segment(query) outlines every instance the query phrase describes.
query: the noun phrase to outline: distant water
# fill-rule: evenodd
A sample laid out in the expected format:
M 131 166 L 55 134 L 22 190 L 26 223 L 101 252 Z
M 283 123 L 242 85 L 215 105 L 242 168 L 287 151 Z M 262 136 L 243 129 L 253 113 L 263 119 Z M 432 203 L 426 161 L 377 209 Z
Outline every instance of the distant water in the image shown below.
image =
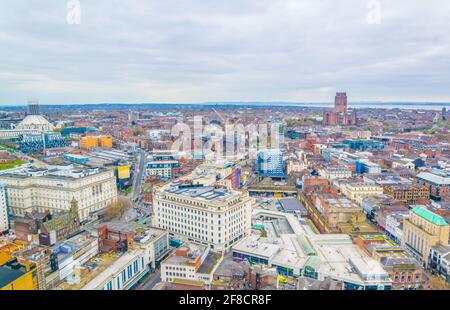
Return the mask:
M 427 102 L 429 103 L 418 102 L 349 102 L 348 105 L 351 108 L 357 108 L 362 109 L 366 108 L 385 109 L 405 109 L 424 110 L 428 110 L 441 111 L 444 106 L 450 111 L 450 102 Z M 334 103 L 331 102 L 327 103 L 313 103 L 287 102 L 219 102 L 215 103 L 204 103 L 201 105 L 212 105 L 245 106 L 254 106 L 263 107 L 267 106 L 276 107 L 300 107 L 323 108 L 330 108 L 334 107 Z
M 424 110 L 441 111 L 444 107 L 450 110 L 450 103 L 434 104 L 423 104 L 391 103 L 353 103 L 349 102 L 349 108 L 365 109 L 369 108 L 380 109 L 401 109 L 420 110 Z M 323 107 L 330 108 L 334 107 L 334 104 L 328 104 L 288 104 L 286 105 L 294 106 L 317 107 Z
M 389 109 L 407 109 L 428 110 L 432 110 L 441 111 L 443 107 L 450 109 L 450 104 L 444 104 L 446 103 L 439 105 L 434 105 L 421 104 L 423 105 L 415 104 L 355 104 L 354 107 L 357 108 L 370 108 Z
M 131 108 L 174 108 L 190 106 L 195 107 L 225 107 L 229 108 L 238 107 L 261 108 L 269 107 L 273 108 L 278 107 L 294 107 L 327 108 L 332 108 L 335 103 L 318 103 L 296 102 L 205 102 L 203 103 L 142 103 L 138 104 L 120 103 L 103 103 L 81 104 L 57 104 L 49 105 L 41 104 L 41 109 L 46 110 L 59 109 L 64 110 L 68 109 L 72 110 L 74 107 L 91 110 L 99 109 L 114 110 L 127 110 Z M 431 102 L 427 103 L 415 102 L 408 103 L 404 102 L 349 102 L 348 107 L 362 109 L 372 108 L 379 109 L 399 109 L 426 110 L 441 111 L 444 106 L 450 111 L 450 102 L 446 103 Z M 22 111 L 27 108 L 23 105 L 0 106 L 0 110 L 9 111 Z

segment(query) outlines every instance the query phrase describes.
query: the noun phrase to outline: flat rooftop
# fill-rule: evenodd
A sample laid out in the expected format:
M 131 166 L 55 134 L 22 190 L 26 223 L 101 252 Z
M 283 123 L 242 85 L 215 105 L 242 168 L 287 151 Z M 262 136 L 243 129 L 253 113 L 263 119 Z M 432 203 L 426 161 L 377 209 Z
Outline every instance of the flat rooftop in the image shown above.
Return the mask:
M 211 201 L 219 199 L 223 199 L 231 197 L 233 193 L 225 189 L 218 189 L 211 186 L 186 186 L 181 184 L 173 183 L 163 189 L 166 193 L 181 195 L 183 196 Z
M 386 283 L 390 281 L 388 274 L 380 263 L 359 250 L 350 237 L 344 234 L 312 235 L 308 236 L 304 234 L 284 234 L 277 238 L 263 238 L 258 235 L 254 234 L 241 241 L 233 247 L 234 251 L 270 260 L 272 264 L 292 268 L 295 270 L 300 270 L 308 266 L 314 269 L 325 277 L 329 276 L 335 279 L 361 284 L 380 283 Z
M 139 232 L 144 234 L 144 236 L 148 236 L 152 239 L 157 238 L 162 235 L 166 233 L 166 230 L 151 226 L 147 224 L 142 224 L 135 222 L 113 221 L 110 222 L 102 223 L 94 226 L 97 230 L 98 228 L 103 226 L 107 226 L 109 230 L 114 230 L 132 233 Z
M 25 168 L 22 170 L 15 173 L 11 173 L 3 174 L 1 178 L 11 178 L 15 179 L 19 178 L 24 179 L 31 178 L 34 176 L 38 178 L 60 179 L 71 180 L 78 179 L 86 177 L 100 173 L 106 171 L 106 169 L 100 168 L 89 168 L 74 166 L 70 164 L 63 168 L 43 169 L 35 169 Z
M 259 258 L 269 259 L 277 253 L 280 249 L 279 245 L 272 243 L 261 241 L 258 235 L 252 235 L 247 238 L 243 239 L 234 246 L 233 245 L 233 250 L 245 253 L 249 253 L 256 256 L 261 257 Z
M 285 212 L 307 212 L 306 208 L 304 206 L 298 199 L 294 198 L 280 198 L 279 201 L 282 208 Z
M 356 208 L 360 207 L 358 205 L 347 198 L 326 198 L 330 206 L 330 207 L 349 208 Z
M 157 164 L 178 164 L 180 163 L 176 160 L 152 160 L 147 162 L 147 167 L 148 165 Z
M 91 270 L 78 279 L 69 277 L 62 283 L 58 287 L 64 290 L 77 290 L 84 289 L 85 286 L 89 284 L 91 288 L 89 289 L 94 289 L 93 284 L 95 284 L 90 281 L 101 274 L 108 268 L 115 265 L 115 261 L 116 262 L 124 255 L 120 256 L 116 253 L 109 253 L 107 254 L 102 254 L 98 255 L 94 258 L 90 259 L 83 267 L 90 266 L 95 266 L 95 268 Z
M 242 275 L 246 272 L 246 268 L 245 264 L 239 263 L 231 259 L 231 254 L 228 254 L 226 258 L 222 260 L 221 264 L 219 265 L 214 274 L 217 275 L 227 276 L 230 277 L 236 274 Z
M 261 209 L 254 209 L 252 214 L 253 222 L 260 220 L 263 224 L 267 221 L 277 220 L 273 226 L 277 235 L 288 234 L 304 234 L 305 230 L 304 228 L 295 215 L 278 211 L 267 210 Z
M 116 274 L 122 270 L 128 263 L 136 259 L 136 256 L 140 254 L 137 252 L 144 252 L 145 251 L 142 249 L 136 251 L 126 253 L 121 256 L 105 269 L 99 272 L 96 276 L 92 276 L 87 283 L 87 284 L 82 287 L 81 286 L 81 290 L 93 290 L 104 283 L 108 279 L 110 278 L 111 274 Z
M 221 258 L 221 254 L 216 252 L 210 251 L 208 247 L 202 245 L 189 243 L 189 244 L 183 246 L 173 253 L 168 257 L 164 260 L 162 264 L 181 266 L 189 266 L 193 267 L 195 262 L 201 257 L 203 257 L 203 261 L 196 272 L 206 274 L 211 274 L 219 262 Z M 180 250 L 187 251 L 186 254 L 178 253 L 179 255 L 176 253 Z

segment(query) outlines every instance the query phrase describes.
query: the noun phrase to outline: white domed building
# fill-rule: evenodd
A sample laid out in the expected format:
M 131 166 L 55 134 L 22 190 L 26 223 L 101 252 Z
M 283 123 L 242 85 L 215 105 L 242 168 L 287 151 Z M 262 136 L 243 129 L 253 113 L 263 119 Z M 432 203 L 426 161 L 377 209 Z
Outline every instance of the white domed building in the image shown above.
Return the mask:
M 21 130 L 27 130 L 46 131 L 54 131 L 55 127 L 42 116 L 40 115 L 29 115 L 17 125 L 16 129 Z
M 47 120 L 43 116 L 39 114 L 39 106 L 37 102 L 29 102 L 28 107 L 28 115 L 17 125 L 15 129 L 20 130 L 33 130 L 43 132 L 54 131 L 55 127 Z

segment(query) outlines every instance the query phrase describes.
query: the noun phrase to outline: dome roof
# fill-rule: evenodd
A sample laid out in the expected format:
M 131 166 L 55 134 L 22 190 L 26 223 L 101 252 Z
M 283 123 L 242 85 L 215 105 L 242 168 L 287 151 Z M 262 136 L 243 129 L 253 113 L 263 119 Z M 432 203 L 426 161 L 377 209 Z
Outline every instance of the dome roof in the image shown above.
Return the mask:
M 44 116 L 38 115 L 27 115 L 24 120 L 18 124 L 17 129 L 34 129 L 46 131 L 49 130 L 49 131 L 54 130 L 54 126 L 43 117 Z

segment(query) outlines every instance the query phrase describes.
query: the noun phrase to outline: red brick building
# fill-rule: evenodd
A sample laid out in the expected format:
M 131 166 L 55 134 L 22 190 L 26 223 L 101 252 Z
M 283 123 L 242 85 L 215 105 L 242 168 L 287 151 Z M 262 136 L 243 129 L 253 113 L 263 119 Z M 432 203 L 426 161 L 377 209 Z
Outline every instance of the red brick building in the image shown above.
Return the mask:
M 348 111 L 347 102 L 347 97 L 346 93 L 337 93 L 335 99 L 335 108 L 331 111 L 325 111 L 323 115 L 323 126 L 334 126 L 338 125 L 343 126 L 349 126 L 357 124 L 357 117 L 355 111 Z

